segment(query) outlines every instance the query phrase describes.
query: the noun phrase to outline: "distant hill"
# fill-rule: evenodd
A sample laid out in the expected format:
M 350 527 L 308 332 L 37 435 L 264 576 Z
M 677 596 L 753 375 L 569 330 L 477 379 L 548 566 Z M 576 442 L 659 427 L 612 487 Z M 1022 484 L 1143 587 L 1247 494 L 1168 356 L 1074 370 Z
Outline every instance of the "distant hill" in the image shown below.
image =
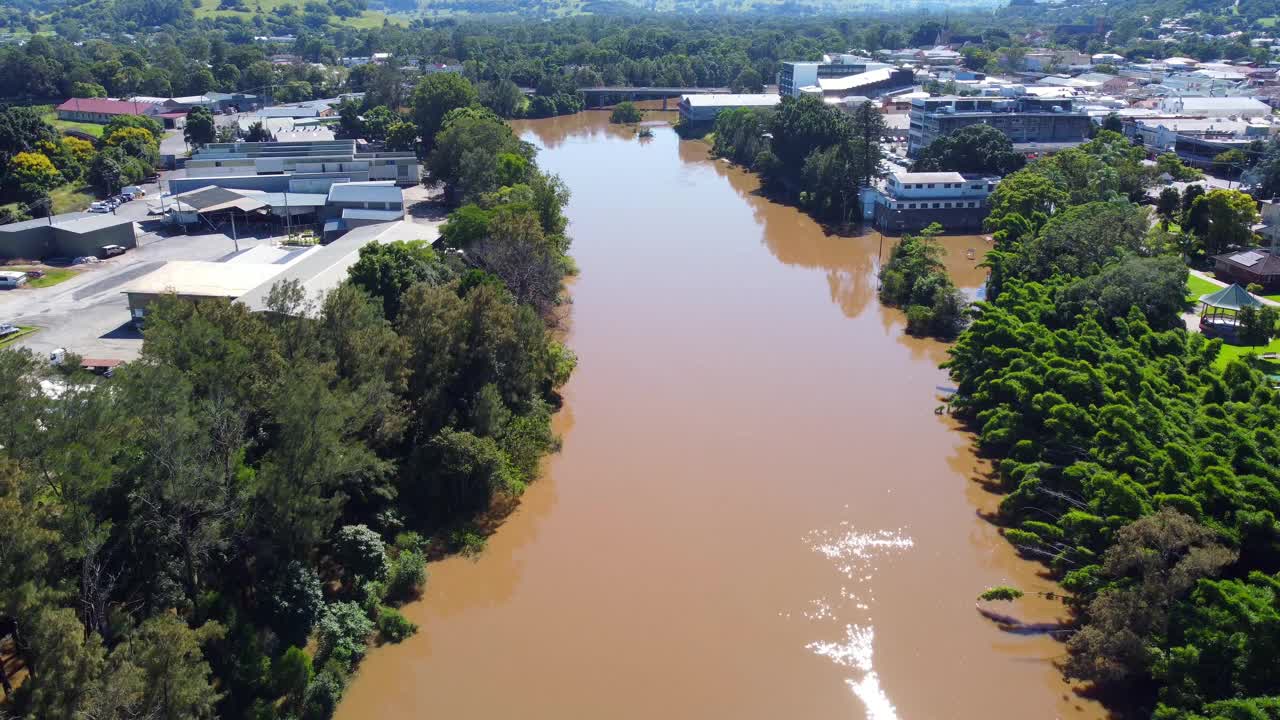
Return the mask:
M 1010 0 L 422 0 L 420 6 L 426 17 L 458 14 L 477 15 L 515 15 L 562 16 L 586 13 L 602 15 L 647 12 L 663 13 L 793 15 L 883 13 L 985 9 L 992 10 L 1007 6 Z

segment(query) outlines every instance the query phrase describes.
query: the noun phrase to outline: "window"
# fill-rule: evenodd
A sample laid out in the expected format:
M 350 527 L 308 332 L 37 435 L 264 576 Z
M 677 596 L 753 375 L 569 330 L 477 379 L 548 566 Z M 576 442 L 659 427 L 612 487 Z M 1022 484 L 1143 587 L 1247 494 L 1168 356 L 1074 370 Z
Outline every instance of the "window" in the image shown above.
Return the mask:
M 926 186 L 931 189 L 935 187 L 935 185 L 934 183 L 930 183 Z
M 916 207 L 916 203 L 908 203 L 907 206 L 908 209 L 915 209 Z
M 936 202 L 934 203 L 933 204 L 933 208 L 936 209 L 940 208 L 941 207 L 941 203 Z
M 968 207 L 971 208 L 976 208 L 978 203 L 971 201 L 969 202 L 968 203 Z
M 952 208 L 952 203 L 948 202 L 944 204 L 944 208 L 948 209 Z
M 970 189 L 975 190 L 981 190 L 983 185 L 979 184 L 975 184 L 970 186 Z

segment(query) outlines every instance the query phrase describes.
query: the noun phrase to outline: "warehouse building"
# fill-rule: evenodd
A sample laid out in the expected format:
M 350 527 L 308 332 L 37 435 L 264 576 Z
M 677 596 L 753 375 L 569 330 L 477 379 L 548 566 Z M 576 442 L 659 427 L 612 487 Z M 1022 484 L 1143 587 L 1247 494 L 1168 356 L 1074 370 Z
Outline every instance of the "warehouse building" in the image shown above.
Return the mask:
M 678 108 L 682 122 L 694 124 L 709 124 L 714 122 L 719 113 L 727 110 L 743 108 L 772 108 L 780 104 L 780 95 L 771 93 L 759 94 L 713 94 L 694 94 L 682 96 Z
M 104 245 L 117 245 L 130 249 L 136 247 L 136 230 L 133 221 L 110 214 L 68 213 L 0 226 L 0 258 L 37 260 L 53 257 L 97 256 Z
M 122 291 L 127 297 L 130 316 L 136 326 L 143 327 L 149 305 L 162 296 L 169 295 L 197 301 L 215 299 L 237 300 L 256 312 L 268 310 L 268 299 L 272 289 L 281 282 L 297 282 L 304 291 L 306 304 L 316 307 L 326 293 L 334 289 L 347 278 L 349 268 L 358 260 L 360 249 L 370 243 L 391 241 L 401 230 L 400 223 L 381 223 L 360 228 L 327 245 L 312 247 L 301 251 L 260 245 L 224 262 L 172 261 L 130 283 Z M 301 307 L 297 311 L 304 312 L 309 308 Z
M 354 140 L 329 140 L 314 139 L 285 142 L 256 142 L 210 143 L 197 150 L 186 163 L 186 178 L 226 175 L 335 174 L 344 176 L 353 181 L 390 180 L 405 186 L 418 184 L 421 179 L 421 169 L 415 152 L 370 150 L 364 149 Z

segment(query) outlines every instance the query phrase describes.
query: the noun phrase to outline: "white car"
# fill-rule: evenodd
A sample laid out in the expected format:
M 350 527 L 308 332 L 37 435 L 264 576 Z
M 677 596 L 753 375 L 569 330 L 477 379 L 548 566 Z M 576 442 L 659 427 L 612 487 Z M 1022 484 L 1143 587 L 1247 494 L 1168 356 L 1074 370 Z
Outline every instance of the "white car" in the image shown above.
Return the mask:
M 111 211 L 111 207 L 105 202 L 98 201 L 92 203 L 87 212 L 94 213 L 108 213 Z
M 6 337 L 9 335 L 19 332 L 19 328 L 7 323 L 0 324 L 0 337 Z

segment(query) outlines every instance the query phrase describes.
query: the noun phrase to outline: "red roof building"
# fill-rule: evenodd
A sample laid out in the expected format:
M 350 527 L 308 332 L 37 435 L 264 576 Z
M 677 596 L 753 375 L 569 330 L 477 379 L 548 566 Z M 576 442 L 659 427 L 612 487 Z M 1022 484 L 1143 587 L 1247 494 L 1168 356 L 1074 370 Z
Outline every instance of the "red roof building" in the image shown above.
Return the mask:
M 107 124 L 114 117 L 122 115 L 154 115 L 161 109 L 150 103 L 97 98 L 72 98 L 55 107 L 59 119 L 71 121 Z

